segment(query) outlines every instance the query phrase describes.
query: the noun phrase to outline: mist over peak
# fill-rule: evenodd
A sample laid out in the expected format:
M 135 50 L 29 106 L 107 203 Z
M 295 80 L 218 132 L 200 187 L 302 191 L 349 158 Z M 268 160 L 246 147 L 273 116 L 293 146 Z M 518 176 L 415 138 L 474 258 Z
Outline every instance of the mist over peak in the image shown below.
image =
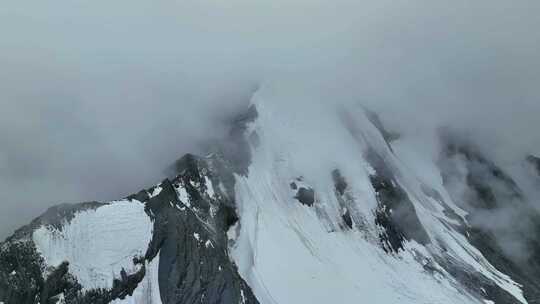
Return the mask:
M 540 143 L 534 127 L 540 111 L 538 97 L 540 40 L 533 28 L 538 28 L 537 1 L 521 0 L 516 2 L 494 1 L 438 3 L 419 1 L 273 1 L 257 2 L 234 0 L 221 3 L 213 1 L 170 1 L 157 4 L 144 1 L 91 2 L 75 1 L 68 3 L 8 1 L 0 7 L 0 106 L 0 236 L 4 236 L 46 206 L 64 202 L 110 199 L 126 195 L 163 178 L 163 169 L 186 152 L 197 152 L 208 142 L 226 136 L 226 121 L 247 106 L 257 86 L 275 92 L 281 111 L 294 111 L 316 121 L 324 118 L 325 108 L 334 110 L 339 104 L 361 104 L 378 113 L 386 126 L 431 147 L 436 127 L 446 125 L 461 128 L 498 159 L 510 163 L 529 154 L 540 154 Z

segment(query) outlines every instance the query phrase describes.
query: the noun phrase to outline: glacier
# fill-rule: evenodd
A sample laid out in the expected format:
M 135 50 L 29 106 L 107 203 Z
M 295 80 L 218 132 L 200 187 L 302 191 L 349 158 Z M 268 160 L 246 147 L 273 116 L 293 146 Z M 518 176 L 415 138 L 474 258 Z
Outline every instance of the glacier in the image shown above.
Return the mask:
M 323 102 L 310 109 L 316 117 L 327 117 L 327 121 L 305 119 L 298 116 L 300 109 L 281 111 L 281 105 L 265 101 L 264 91 L 254 97 L 260 115 L 249 131 L 258 133 L 260 141 L 247 177 L 240 177 L 236 194 L 240 212 L 240 230 L 232 251 L 241 273 L 248 281 L 259 299 L 264 299 L 269 303 L 327 303 L 333 301 L 343 303 L 361 299 L 376 303 L 472 303 L 479 300 L 467 294 L 444 268 L 435 264 L 435 274 L 425 271 L 426 264 L 446 255 L 488 278 L 521 303 L 526 303 L 518 284 L 492 266 L 462 235 L 445 224 L 455 222 L 444 214 L 444 207 L 450 207 L 453 213 L 465 215 L 446 195 L 447 206 L 443 206 L 422 190 L 428 187 L 440 193 L 445 193 L 441 178 L 435 163 L 423 158 L 413 158 L 423 152 L 411 150 L 412 146 L 400 140 L 398 153 L 393 153 L 380 132 L 369 120 L 362 108 L 347 112 L 348 126 L 337 112 L 334 118 Z M 375 224 L 374 211 L 377 206 L 377 195 L 368 177 L 376 172 L 362 154 L 369 149 L 374 149 L 398 177 L 396 181 L 404 188 L 414 205 L 416 212 L 432 243 L 424 246 L 413 240 L 405 245 L 405 250 L 395 255 L 388 255 L 378 244 L 379 227 Z M 299 176 L 317 191 L 316 204 L 311 208 L 295 203 L 294 193 L 289 184 Z M 336 192 L 330 171 L 339 169 L 350 186 L 342 196 Z M 357 229 L 346 229 L 342 217 L 342 208 L 348 208 Z M 402 153 L 412 158 L 405 161 L 396 157 Z M 421 169 L 418 174 L 406 165 Z
M 137 266 L 133 264 L 133 258 L 145 254 L 141 251 L 148 246 L 152 236 L 153 224 L 149 216 L 145 213 L 143 203 L 136 201 L 131 202 L 123 201 L 109 203 L 94 210 L 83 211 L 74 215 L 73 219 L 63 224 L 61 230 L 53 227 L 43 226 L 35 230 L 32 235 L 34 244 L 47 265 L 55 267 L 66 261 L 70 264 L 70 272 L 74 275 L 85 290 L 101 288 L 112 288 L 113 284 L 114 274 L 119 274 L 123 268 L 129 272 L 136 272 Z

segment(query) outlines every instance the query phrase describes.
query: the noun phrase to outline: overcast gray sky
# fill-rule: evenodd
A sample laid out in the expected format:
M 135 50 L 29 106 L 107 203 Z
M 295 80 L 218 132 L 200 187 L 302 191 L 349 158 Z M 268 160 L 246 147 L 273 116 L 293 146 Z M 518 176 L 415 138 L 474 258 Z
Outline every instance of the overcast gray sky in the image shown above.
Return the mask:
M 448 122 L 475 130 L 506 144 L 500 149 L 504 155 L 537 150 L 540 145 L 537 130 L 540 111 L 540 33 L 539 2 L 530 0 L 432 1 L 409 0 L 329 1 L 316 0 L 214 1 L 209 0 L 49 1 L 5 0 L 0 9 L 0 239 L 41 213 L 47 207 L 58 203 L 119 198 L 158 182 L 162 177 L 162 169 L 187 151 L 196 150 L 201 141 L 222 136 L 224 120 L 248 102 L 250 93 L 257 84 L 287 77 L 292 82 L 314 81 L 321 92 L 338 100 L 359 100 L 393 118 L 390 123 L 413 132 Z

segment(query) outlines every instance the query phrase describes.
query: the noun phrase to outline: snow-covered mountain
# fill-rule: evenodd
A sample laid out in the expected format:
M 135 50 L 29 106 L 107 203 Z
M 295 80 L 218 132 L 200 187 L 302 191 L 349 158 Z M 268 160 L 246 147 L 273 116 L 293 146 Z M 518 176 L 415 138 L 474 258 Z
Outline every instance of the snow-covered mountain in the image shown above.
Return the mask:
M 540 244 L 536 232 L 540 232 L 540 218 L 524 188 L 540 188 L 540 159 L 528 156 L 516 167 L 501 168 L 473 144 L 449 130 L 441 129 L 432 145 L 420 144 L 393 130 L 386 130 L 376 114 L 356 105 L 332 111 L 322 103 L 314 103 L 307 112 L 300 104 L 274 98 L 271 91 L 261 89 L 253 96 L 250 108 L 234 121 L 227 141 L 217 144 L 205 156 L 185 155 L 173 165 L 171 177 L 152 187 L 120 200 L 106 203 L 91 202 L 53 207 L 0 245 L 0 304 L 55 303 L 175 304 L 180 303 L 250 303 L 273 304 L 302 303 L 540 303 Z

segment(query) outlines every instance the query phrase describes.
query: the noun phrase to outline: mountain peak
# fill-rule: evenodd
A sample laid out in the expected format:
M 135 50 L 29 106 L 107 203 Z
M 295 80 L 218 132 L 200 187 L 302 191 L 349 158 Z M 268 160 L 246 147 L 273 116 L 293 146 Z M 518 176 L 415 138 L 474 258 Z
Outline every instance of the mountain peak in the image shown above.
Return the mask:
M 499 226 L 485 224 L 482 220 L 501 208 L 515 208 L 519 219 L 537 219 L 533 209 L 526 209 L 526 198 L 512 176 L 476 149 L 446 132 L 441 137 L 440 158 L 433 160 L 405 136 L 386 130 L 378 116 L 358 104 L 348 104 L 334 110 L 318 105 L 307 108 L 285 107 L 270 91 L 262 89 L 255 94 L 248 110 L 233 120 L 229 137 L 211 148 L 206 156 L 186 154 L 171 166 L 169 177 L 158 184 L 118 201 L 101 203 L 94 202 L 54 207 L 7 239 L 0 247 L 0 300 L 6 304 L 61 303 L 169 304 L 174 303 L 304 303 L 353 302 L 361 299 L 375 303 L 533 303 L 538 294 L 540 272 L 534 261 L 540 253 L 540 247 L 534 237 L 524 239 L 524 244 L 532 251 L 523 264 L 504 248 L 505 235 Z M 526 233 L 525 226 L 511 233 Z

